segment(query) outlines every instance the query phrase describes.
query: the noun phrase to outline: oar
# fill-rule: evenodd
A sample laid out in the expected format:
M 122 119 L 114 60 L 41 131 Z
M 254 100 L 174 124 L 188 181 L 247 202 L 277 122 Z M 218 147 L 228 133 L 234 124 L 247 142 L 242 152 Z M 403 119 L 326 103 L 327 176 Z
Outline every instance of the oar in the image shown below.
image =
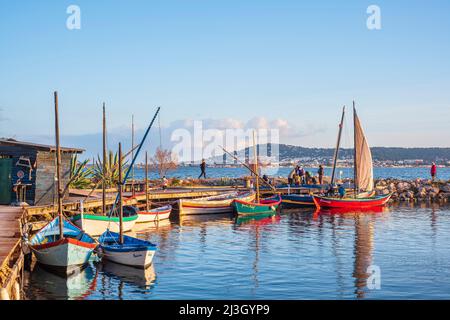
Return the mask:
M 276 188 L 275 188 L 270 184 L 260 177 L 258 173 L 257 173 L 243 162 L 235 156 L 229 152 L 224 148 L 221 146 L 219 147 L 226 153 L 232 157 L 237 161 L 239 162 L 245 167 L 258 178 L 264 183 L 272 189 L 272 191 L 276 192 Z

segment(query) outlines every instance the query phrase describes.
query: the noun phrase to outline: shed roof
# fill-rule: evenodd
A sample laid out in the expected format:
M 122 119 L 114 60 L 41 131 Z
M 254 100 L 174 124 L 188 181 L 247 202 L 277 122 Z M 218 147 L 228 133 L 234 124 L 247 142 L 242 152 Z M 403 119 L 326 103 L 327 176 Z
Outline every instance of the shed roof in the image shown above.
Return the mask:
M 0 139 L 0 146 L 16 146 L 20 147 L 33 149 L 41 151 L 55 152 L 56 150 L 56 146 L 47 145 L 32 143 L 28 142 L 18 141 L 14 139 Z M 81 153 L 85 151 L 84 149 L 75 148 L 61 147 L 61 152 L 72 153 Z

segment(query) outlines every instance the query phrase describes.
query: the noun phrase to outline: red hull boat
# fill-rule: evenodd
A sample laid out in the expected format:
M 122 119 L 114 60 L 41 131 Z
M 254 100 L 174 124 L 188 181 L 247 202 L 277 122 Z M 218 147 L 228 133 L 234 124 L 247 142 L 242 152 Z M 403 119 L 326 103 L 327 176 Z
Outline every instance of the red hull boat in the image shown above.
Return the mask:
M 354 209 L 360 209 L 376 207 L 383 206 L 390 200 L 391 194 L 383 196 L 378 196 L 366 198 L 334 198 L 318 196 L 313 196 L 313 200 L 315 204 L 318 209 L 323 208 L 331 208 Z

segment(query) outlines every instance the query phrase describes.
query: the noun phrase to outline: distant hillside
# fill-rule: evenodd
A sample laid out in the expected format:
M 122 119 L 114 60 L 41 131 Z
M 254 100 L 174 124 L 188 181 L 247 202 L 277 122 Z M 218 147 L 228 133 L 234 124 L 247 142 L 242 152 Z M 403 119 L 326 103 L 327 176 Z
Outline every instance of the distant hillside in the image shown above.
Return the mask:
M 426 162 L 438 161 L 438 162 L 450 160 L 450 148 L 412 148 L 390 147 L 371 147 L 373 159 L 376 161 L 393 161 L 416 160 L 422 160 Z M 317 159 L 332 159 L 334 152 L 334 148 L 309 148 L 283 144 L 279 144 L 279 157 L 280 161 L 284 161 L 292 159 L 306 158 Z M 342 159 L 353 159 L 353 149 L 340 149 L 339 158 Z M 252 157 L 253 151 L 247 148 L 238 152 L 239 156 L 242 157 L 244 153 Z M 262 145 L 258 148 L 266 148 L 266 145 Z M 216 161 L 220 161 L 219 158 L 215 158 Z

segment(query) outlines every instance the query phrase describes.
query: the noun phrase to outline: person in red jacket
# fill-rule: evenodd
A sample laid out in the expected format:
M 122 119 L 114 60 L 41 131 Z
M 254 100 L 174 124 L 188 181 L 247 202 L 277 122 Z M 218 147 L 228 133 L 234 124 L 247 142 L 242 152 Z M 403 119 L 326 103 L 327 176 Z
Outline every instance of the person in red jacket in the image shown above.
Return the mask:
M 433 162 L 431 167 L 431 171 L 430 174 L 431 172 L 432 181 L 434 181 L 436 176 L 437 170 L 436 164 Z

